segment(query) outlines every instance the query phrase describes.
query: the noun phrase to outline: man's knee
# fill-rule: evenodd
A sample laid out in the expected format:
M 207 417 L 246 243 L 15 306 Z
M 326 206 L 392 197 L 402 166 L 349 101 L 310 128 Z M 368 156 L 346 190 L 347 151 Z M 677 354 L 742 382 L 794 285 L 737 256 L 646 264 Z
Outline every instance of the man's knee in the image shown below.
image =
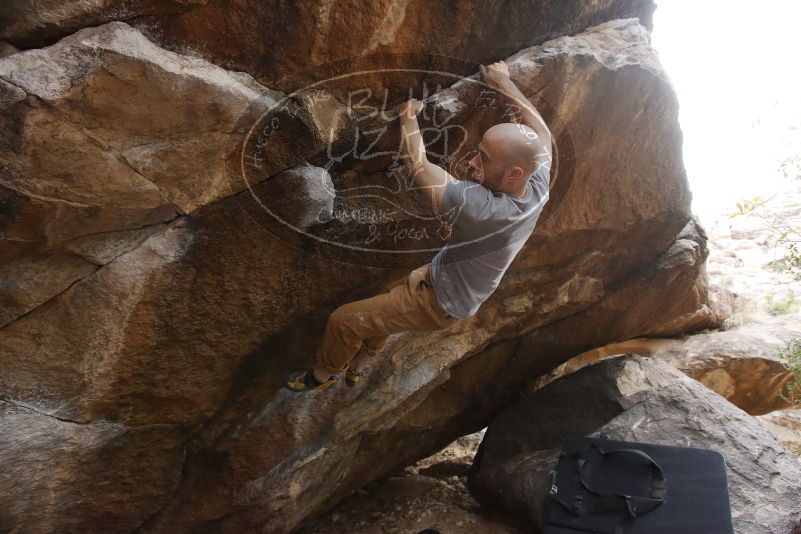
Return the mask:
M 368 325 L 362 320 L 365 314 L 361 312 L 349 303 L 337 308 L 329 315 L 329 327 L 344 337 L 351 339 L 360 339 L 370 334 L 364 330 L 369 330 Z
M 342 305 L 335 309 L 330 315 L 328 320 L 330 324 L 333 328 L 340 329 L 347 323 L 348 312 L 347 305 Z

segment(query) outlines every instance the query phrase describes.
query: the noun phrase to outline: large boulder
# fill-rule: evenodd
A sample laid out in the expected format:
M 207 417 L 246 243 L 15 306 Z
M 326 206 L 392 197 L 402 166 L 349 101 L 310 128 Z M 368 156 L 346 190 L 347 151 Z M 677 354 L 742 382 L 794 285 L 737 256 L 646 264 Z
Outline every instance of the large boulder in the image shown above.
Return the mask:
M 111 23 L 99 28 L 82 30 L 48 48 L 15 54 L 0 61 L 0 133 L 3 168 L 0 196 L 4 208 L 0 214 L 6 244 L 0 251 L 0 274 L 12 282 L 0 286 L 0 326 L 6 325 L 56 296 L 116 258 L 142 245 L 149 236 L 164 232 L 168 223 L 247 188 L 240 177 L 228 171 L 228 161 L 239 156 L 235 141 L 252 123 L 243 119 L 277 104 L 284 95 L 264 88 L 246 74 L 226 71 L 204 61 L 162 50 L 125 23 Z M 271 139 L 275 140 L 264 151 L 263 177 L 297 166 L 322 147 L 321 121 L 312 121 L 294 109 L 279 114 L 298 118 Z
M 801 465 L 795 456 L 753 418 L 718 395 L 664 362 L 630 354 L 602 361 L 565 376 L 504 409 L 489 426 L 468 476 L 470 490 L 483 505 L 500 507 L 523 515 L 541 527 L 543 506 L 549 486 L 548 473 L 556 464 L 562 440 L 569 436 L 606 434 L 608 439 L 711 449 L 721 452 L 726 463 L 733 522 L 737 534 L 788 534 L 801 531 Z
M 265 85 L 286 90 L 305 78 L 301 71 L 345 57 L 348 69 L 386 67 L 399 55 L 404 58 L 401 67 L 432 70 L 432 60 L 456 64 L 473 63 L 462 75 L 476 70 L 475 62 L 487 62 L 506 57 L 521 49 L 613 19 L 636 17 L 650 30 L 655 6 L 653 0 L 602 0 L 590 3 L 579 0 L 512 0 L 499 4 L 477 0 L 431 4 L 422 0 L 383 0 L 367 3 L 351 0 L 315 0 L 296 5 L 279 0 L 115 0 L 71 2 L 56 0 L 11 0 L 0 5 L 0 40 L 25 48 L 46 45 L 81 28 L 116 20 L 127 21 L 167 48 L 198 56 L 230 69 L 248 72 Z
M 780 357 L 781 351 L 786 349 L 790 341 L 801 338 L 801 316 L 794 314 L 766 320 L 757 320 L 729 330 L 701 332 L 675 339 L 655 338 L 638 338 L 599 347 L 576 356 L 539 379 L 540 386 L 602 359 L 629 352 L 665 361 L 708 387 L 751 415 L 760 415 L 791 407 L 792 403 L 787 400 L 786 386 L 793 376 Z
M 550 199 L 536 229 L 496 291 L 475 316 L 442 332 L 393 335 L 384 354 L 369 366 L 363 387 L 296 396 L 280 388 L 285 372 L 311 363 L 329 313 L 342 303 L 372 295 L 434 255 L 434 247 L 412 246 L 405 260 L 391 247 L 399 237 L 388 232 L 375 248 L 348 246 L 374 227 L 391 229 L 401 221 L 349 216 L 353 203 L 377 212 L 386 198 L 346 196 L 355 187 L 380 187 L 414 208 L 415 191 L 394 190 L 381 158 L 342 159 L 328 166 L 331 146 L 352 140 L 354 117 L 342 118 L 341 105 L 324 92 L 283 95 L 266 89 L 249 76 L 161 48 L 121 21 L 86 29 L 47 48 L 18 52 L 0 60 L 3 173 L 0 189 L 6 248 L 2 249 L 3 301 L 13 303 L 0 328 L 0 397 L 45 419 L 38 433 L 11 440 L 0 460 L 29 482 L 19 492 L 11 479 L 0 477 L 0 509 L 14 511 L 3 523 L 22 531 L 69 521 L 118 532 L 138 523 L 145 532 L 204 530 L 287 532 L 307 518 L 328 509 L 357 488 L 486 425 L 494 412 L 525 389 L 527 380 L 592 347 L 645 335 L 671 335 L 718 324 L 709 308 L 703 268 L 707 238 L 690 213 L 690 195 L 682 162 L 677 98 L 649 43 L 650 34 L 635 18 L 613 21 L 521 51 L 508 59 L 516 82 L 548 114 L 558 151 Z M 129 491 L 130 503 L 105 519 L 78 507 L 25 508 L 32 492 L 93 494 L 97 479 L 91 475 L 53 478 L 24 462 L 32 440 L 55 443 L 78 424 L 90 436 L 108 436 L 108 424 L 121 429 L 117 441 L 99 438 L 85 459 L 119 460 L 119 474 L 104 485 L 110 497 Z M 264 208 L 283 199 L 273 188 L 312 168 L 326 169 L 336 192 L 331 219 L 320 222 L 321 202 L 312 202 L 300 219 L 318 234 L 299 233 L 277 224 Z M 467 136 L 455 156 L 476 145 L 483 129 L 504 118 L 475 84 L 475 72 L 427 102 L 434 118 L 445 116 Z M 268 108 L 278 102 L 279 128 L 248 136 Z M 149 428 L 168 461 L 153 466 L 140 430 Z M 242 181 L 242 148 L 254 145 L 255 182 Z M 50 447 L 39 456 L 56 461 L 65 450 Z M 3 423 L 17 427 L 19 419 L 3 413 Z M 145 478 L 159 478 L 159 484 L 132 484 Z M 99 511 L 114 500 L 97 497 Z M 428 244 L 444 242 L 432 230 Z

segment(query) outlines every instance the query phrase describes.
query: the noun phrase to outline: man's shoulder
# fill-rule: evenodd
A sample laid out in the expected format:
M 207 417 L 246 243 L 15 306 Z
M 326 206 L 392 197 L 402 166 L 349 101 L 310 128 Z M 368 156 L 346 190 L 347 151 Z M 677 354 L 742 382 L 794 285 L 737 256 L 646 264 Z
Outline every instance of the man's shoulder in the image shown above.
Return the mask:
M 529 182 L 542 183 L 548 186 L 550 185 L 551 163 L 551 159 L 547 159 L 538 162 L 536 168 L 532 172 L 529 178 Z
M 449 178 L 444 194 L 443 205 L 446 211 L 453 208 L 459 208 L 483 206 L 491 201 L 492 192 L 481 184 L 479 183 L 467 180 L 461 180 L 454 178 Z

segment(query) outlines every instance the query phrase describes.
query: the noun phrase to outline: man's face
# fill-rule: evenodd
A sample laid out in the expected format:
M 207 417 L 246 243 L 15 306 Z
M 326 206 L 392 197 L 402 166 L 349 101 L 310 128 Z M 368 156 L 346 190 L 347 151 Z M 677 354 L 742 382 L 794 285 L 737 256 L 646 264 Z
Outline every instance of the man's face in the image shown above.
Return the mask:
M 505 170 L 503 163 L 497 156 L 497 152 L 493 152 L 493 145 L 488 141 L 485 135 L 478 146 L 478 152 L 469 162 L 472 173 L 471 180 L 480 183 L 489 189 L 495 190 L 500 186 Z

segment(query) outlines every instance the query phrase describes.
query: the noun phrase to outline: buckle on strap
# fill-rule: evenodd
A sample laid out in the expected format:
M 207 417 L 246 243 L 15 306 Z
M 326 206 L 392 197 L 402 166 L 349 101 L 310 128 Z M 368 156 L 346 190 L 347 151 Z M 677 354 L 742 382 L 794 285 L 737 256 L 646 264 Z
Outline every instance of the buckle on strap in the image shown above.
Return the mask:
M 624 499 L 628 510 L 629 516 L 633 518 L 638 516 L 637 515 L 637 507 L 632 504 L 630 495 L 624 495 Z
M 580 516 L 584 514 L 584 500 L 582 495 L 576 494 L 574 496 L 573 509 L 576 514 Z

